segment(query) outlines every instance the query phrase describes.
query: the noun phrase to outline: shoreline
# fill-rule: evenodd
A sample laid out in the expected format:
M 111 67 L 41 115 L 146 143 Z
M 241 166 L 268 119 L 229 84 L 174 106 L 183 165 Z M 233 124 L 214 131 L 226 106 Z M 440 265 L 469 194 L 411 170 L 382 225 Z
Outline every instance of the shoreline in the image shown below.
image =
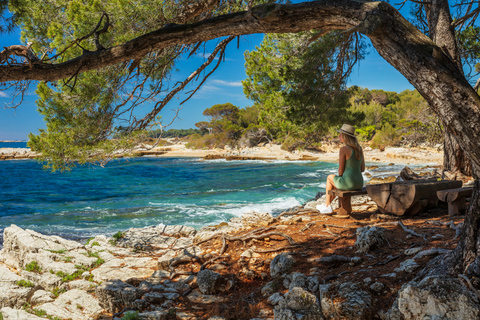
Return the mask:
M 260 160 L 271 161 L 275 160 L 298 161 L 312 161 L 337 162 L 339 146 L 334 145 L 322 147 L 324 152 L 305 151 L 307 150 L 290 152 L 281 149 L 281 146 L 276 144 L 267 144 L 261 147 L 241 148 L 231 149 L 233 148 L 217 149 L 219 148 L 204 150 L 187 148 L 185 143 L 179 143 L 168 146 L 151 148 L 151 149 L 143 147 L 136 148 L 131 155 L 123 155 L 118 158 L 130 157 L 178 157 L 201 158 L 205 160 L 223 159 L 230 160 Z M 433 148 L 386 147 L 384 151 L 367 147 L 364 150 L 365 162 L 393 163 L 409 165 L 414 164 L 437 165 L 443 165 L 443 151 L 439 151 Z M 34 159 L 39 155 L 28 148 L 0 148 L 0 160 L 29 159 Z

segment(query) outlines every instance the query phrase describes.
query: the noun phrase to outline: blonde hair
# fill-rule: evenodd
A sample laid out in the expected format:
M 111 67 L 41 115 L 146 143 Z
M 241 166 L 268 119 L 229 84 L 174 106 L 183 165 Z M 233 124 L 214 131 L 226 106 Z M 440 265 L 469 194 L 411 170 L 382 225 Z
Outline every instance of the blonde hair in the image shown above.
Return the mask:
M 343 135 L 344 143 L 349 146 L 353 149 L 355 150 L 355 156 L 356 160 L 360 160 L 361 159 L 363 155 L 363 151 L 356 137 L 341 133 L 342 137 Z

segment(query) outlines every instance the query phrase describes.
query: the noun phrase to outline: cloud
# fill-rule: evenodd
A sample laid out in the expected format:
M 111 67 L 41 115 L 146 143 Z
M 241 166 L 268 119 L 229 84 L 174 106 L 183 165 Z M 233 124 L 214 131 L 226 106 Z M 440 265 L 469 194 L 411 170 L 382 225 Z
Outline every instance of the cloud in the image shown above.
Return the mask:
M 0 98 L 6 98 L 10 96 L 4 92 L 0 91 Z
M 207 59 L 210 57 L 211 53 L 198 53 L 196 56 L 200 58 Z M 222 59 L 222 60 L 229 61 L 236 61 L 236 60 L 231 58 L 225 57 L 223 58 Z M 214 59 L 216 62 L 219 58 L 219 57 L 218 54 Z
M 212 80 L 211 83 L 220 85 L 236 87 L 242 87 L 242 85 L 241 81 L 232 81 L 216 80 Z

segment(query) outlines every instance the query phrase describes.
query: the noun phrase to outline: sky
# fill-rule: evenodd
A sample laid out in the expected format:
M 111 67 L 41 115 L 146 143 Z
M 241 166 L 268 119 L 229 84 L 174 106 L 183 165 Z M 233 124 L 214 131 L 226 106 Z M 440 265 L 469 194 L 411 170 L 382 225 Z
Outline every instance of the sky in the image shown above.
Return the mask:
M 253 102 L 244 96 L 241 81 L 246 79 L 244 54 L 245 50 L 253 51 L 260 44 L 263 38 L 262 34 L 242 36 L 238 50 L 236 41 L 231 42 L 227 48 L 225 60 L 190 100 L 183 104 L 177 119 L 166 129 L 182 129 L 195 128 L 195 123 L 210 120 L 201 114 L 204 110 L 216 104 L 229 102 L 239 107 L 251 106 Z M 21 105 L 14 109 L 7 108 L 11 102 L 11 97 L 5 92 L 0 91 L 0 140 L 26 140 L 30 132 L 37 133 L 40 128 L 46 128 L 42 116 L 37 112 L 35 86 L 31 85 Z M 412 85 L 395 69 L 378 55 L 374 48 L 370 46 L 369 53 L 355 68 L 348 82 L 348 86 L 355 85 L 372 89 L 380 89 L 399 92 L 408 89 L 414 89 Z M 187 59 L 182 59 L 177 67 L 180 71 L 172 76 L 172 81 L 182 80 L 204 62 L 205 57 L 202 53 Z M 180 104 L 187 96 L 186 92 L 194 86 L 189 86 L 186 91 L 177 95 L 160 113 L 164 123 L 169 123 Z M 20 44 L 20 32 L 17 30 L 10 34 L 2 34 L 0 40 L 0 48 L 11 45 Z M 214 48 L 218 40 L 212 40 L 207 44 L 205 53 Z M 141 109 L 148 110 L 150 106 L 146 103 Z

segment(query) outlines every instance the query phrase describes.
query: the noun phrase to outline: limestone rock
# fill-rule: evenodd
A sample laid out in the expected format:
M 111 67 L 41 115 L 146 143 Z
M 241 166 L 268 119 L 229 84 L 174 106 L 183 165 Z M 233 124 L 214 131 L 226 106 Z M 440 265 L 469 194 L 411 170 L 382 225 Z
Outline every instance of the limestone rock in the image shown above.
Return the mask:
M 173 237 L 193 237 L 196 235 L 197 231 L 195 228 L 181 225 L 160 225 L 156 228 L 159 228 L 162 235 Z
M 299 287 L 306 290 L 308 286 L 307 279 L 307 278 L 304 274 L 300 273 L 296 273 L 292 275 L 292 279 L 289 286 L 289 290 L 291 290 L 296 287 Z
M 444 320 L 451 319 L 480 319 L 480 302 L 477 296 L 466 287 L 459 279 L 442 276 L 429 276 L 418 282 L 413 281 L 402 286 L 394 305 L 388 312 L 389 319 L 402 319 L 406 320 L 423 319 L 440 319 Z
M 35 289 L 31 287 L 25 288 L 26 287 L 21 287 L 15 284 L 15 285 L 10 284 L 2 285 L 0 283 L 0 308 L 4 307 L 21 308 L 28 300 L 28 299 L 34 291 Z
M 24 266 L 32 261 L 37 261 L 35 256 L 39 254 L 44 258 L 53 256 L 53 254 L 49 256 L 50 251 L 71 250 L 83 247 L 83 245 L 77 242 L 63 239 L 63 238 L 56 236 L 47 236 L 28 229 L 24 230 L 15 225 L 12 225 L 4 229 L 4 248 L 0 257 L 0 261 L 17 269 L 22 269 Z
M 206 269 L 198 272 L 197 277 L 197 284 L 200 291 L 204 294 L 213 294 L 225 291 L 227 286 L 228 281 L 222 277 L 219 273 Z
M 75 280 L 67 283 L 70 290 L 72 289 L 87 290 L 95 288 L 97 284 L 94 282 L 83 280 Z
M 322 313 L 316 299 L 315 295 L 312 294 L 299 287 L 295 287 L 286 294 L 284 300 L 280 301 L 278 305 L 275 306 L 274 311 L 274 319 L 291 320 L 289 319 L 323 320 Z
M 53 302 L 55 298 L 53 294 L 50 292 L 42 290 L 38 290 L 36 291 L 35 291 L 30 300 L 30 302 L 33 306 L 51 302 Z
M 161 227 L 157 226 L 154 227 L 136 228 L 132 228 L 125 232 L 123 237 L 117 241 L 116 245 L 120 247 L 137 248 L 154 247 L 160 249 L 166 249 L 170 248 L 174 249 L 194 244 L 192 238 L 182 237 L 179 238 L 168 236 L 163 235 L 164 226 Z
M 254 227 L 263 226 L 267 226 L 272 222 L 274 218 L 273 217 L 270 213 L 261 213 L 253 211 L 249 211 L 245 213 L 244 213 L 241 218 L 244 226 L 247 227 L 256 226 Z
M 278 293 L 278 292 L 270 296 L 267 300 L 271 305 L 276 305 L 283 301 L 284 299 L 284 298 L 281 293 Z
M 166 320 L 169 318 L 167 312 L 158 310 L 154 310 L 156 311 L 151 311 L 147 312 L 139 313 L 139 319 L 146 320 Z
M 326 319 L 366 320 L 372 318 L 372 299 L 369 293 L 361 289 L 361 286 L 357 284 L 349 282 L 345 282 L 338 285 L 334 284 L 319 285 L 320 301 L 323 314 Z
M 53 302 L 41 305 L 41 309 L 45 311 L 49 315 L 63 319 L 82 320 L 92 318 L 97 318 L 103 311 L 98 302 L 95 298 L 84 291 L 75 289 L 73 289 L 61 295 Z
M 53 289 L 61 286 L 62 282 L 62 278 L 54 274 L 49 273 L 39 274 L 33 272 L 29 272 L 21 269 L 20 274 L 23 278 L 39 285 L 44 289 L 47 290 L 53 290 Z
M 3 316 L 3 320 L 45 320 L 45 318 L 42 318 L 29 313 L 23 310 L 13 309 L 9 307 L 5 307 L 0 309 L 0 312 Z
M 415 271 L 415 270 L 419 268 L 419 266 L 415 261 L 414 259 L 408 259 L 402 262 L 401 262 L 398 268 L 394 269 L 395 272 L 404 272 L 411 273 Z
M 187 297 L 191 302 L 195 303 L 206 304 L 219 303 L 223 303 L 226 299 L 225 297 L 214 295 L 205 295 L 200 292 L 200 290 L 196 289 L 190 293 Z
M 135 278 L 146 278 L 152 275 L 158 264 L 157 261 L 147 257 L 141 258 L 128 257 L 123 259 L 117 258 L 105 263 L 91 272 L 95 281 L 105 281 L 117 279 L 122 281 L 126 281 Z
M 141 298 L 141 292 L 136 288 L 122 281 L 118 280 L 110 280 L 112 281 L 107 281 L 96 287 L 95 291 L 101 307 L 105 309 L 108 313 L 109 312 L 115 313 L 121 311 L 125 307 L 129 307 L 133 306 L 134 301 Z
M 386 228 L 365 226 L 357 229 L 356 231 L 357 239 L 355 243 L 355 247 L 357 248 L 357 253 L 366 253 L 375 247 L 382 245 L 385 241 L 385 234 Z
M 284 252 L 274 257 L 270 264 L 270 273 L 272 277 L 277 277 L 289 271 L 290 269 L 296 261 L 290 254 Z

